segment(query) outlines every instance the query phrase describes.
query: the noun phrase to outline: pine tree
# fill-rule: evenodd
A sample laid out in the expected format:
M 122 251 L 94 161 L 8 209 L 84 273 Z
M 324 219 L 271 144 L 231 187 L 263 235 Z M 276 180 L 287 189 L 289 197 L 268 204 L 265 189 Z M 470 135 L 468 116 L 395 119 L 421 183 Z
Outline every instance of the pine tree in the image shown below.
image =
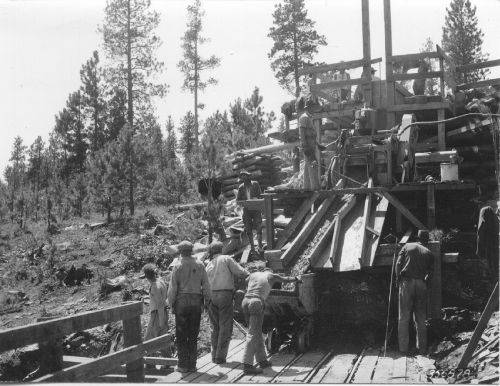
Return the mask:
M 127 144 L 125 148 L 129 150 L 128 170 L 130 174 L 127 179 L 130 183 L 128 188 L 129 200 L 128 204 L 130 213 L 133 214 L 135 210 L 134 197 L 135 171 L 134 167 L 133 138 L 136 129 L 135 120 L 137 110 L 141 115 L 151 110 L 151 97 L 158 96 L 162 97 L 166 92 L 167 88 L 165 84 L 155 82 L 153 78 L 162 72 L 163 64 L 155 56 L 156 52 L 162 41 L 155 33 L 160 21 L 159 14 L 150 8 L 151 0 L 107 0 L 104 25 L 100 29 L 103 34 L 105 51 L 114 65 L 108 72 L 110 82 L 127 91 L 127 121 L 131 131 L 129 136 L 125 136 Z
M 195 151 L 197 146 L 196 136 L 195 134 L 196 130 L 195 123 L 195 119 L 193 113 L 190 111 L 188 111 L 185 116 L 181 119 L 180 126 L 181 137 L 179 147 L 186 161 L 188 161 Z
M 274 112 L 266 113 L 261 105 L 263 101 L 263 97 L 260 93 L 258 87 L 255 87 L 253 92 L 249 99 L 245 99 L 244 106 L 248 111 L 252 119 L 254 126 L 253 134 L 256 141 L 259 136 L 263 136 L 272 126 L 272 122 L 276 119 Z
M 45 143 L 39 135 L 28 150 L 28 160 L 27 179 L 31 188 L 33 199 L 33 203 L 35 214 L 35 221 L 38 221 L 38 215 L 40 208 L 40 191 L 43 187 L 43 183 L 44 165 L 45 161 L 44 154 Z
M 26 151 L 27 147 L 23 144 L 23 140 L 20 136 L 16 136 L 14 140 L 13 148 L 9 159 L 10 165 L 8 165 L 4 172 L 4 177 L 7 182 L 8 192 L 8 207 L 13 217 L 15 209 L 19 209 L 17 203 L 22 202 L 24 207 L 24 188 L 26 165 Z M 22 225 L 23 214 L 24 208 L 21 208 L 21 213 L 17 213 L 21 220 L 21 227 Z
M 307 11 L 305 8 L 304 0 L 284 0 L 283 2 L 276 5 L 273 15 L 273 25 L 270 29 L 268 36 L 271 37 L 274 43 L 268 56 L 271 61 L 271 67 L 274 72 L 279 84 L 297 97 L 300 95 L 301 88 L 300 84 L 299 69 L 312 62 L 314 56 L 318 51 L 318 47 L 322 45 L 326 45 L 326 40 L 324 36 L 318 34 L 314 28 L 315 22 L 307 17 Z
M 106 132 L 106 141 L 112 141 L 118 138 L 120 132 L 123 127 L 127 121 L 127 101 L 126 92 L 116 86 L 110 93 L 111 97 L 108 103 L 108 118 L 106 124 L 107 129 Z
M 425 80 L 425 90 L 424 95 L 438 95 L 439 90 L 438 89 L 438 78 L 430 78 Z M 430 37 L 428 37 L 422 47 L 420 52 L 431 52 L 435 50 L 435 45 Z M 425 60 L 429 72 L 436 71 L 436 66 L 432 59 L 426 58 Z
M 106 141 L 105 126 L 105 120 L 106 106 L 104 96 L 103 72 L 99 65 L 99 56 L 97 51 L 94 51 L 92 56 L 82 67 L 80 71 L 80 77 L 82 84 L 80 88 L 83 108 L 84 113 L 88 122 L 87 127 L 89 143 L 89 149 L 94 152 L 102 147 Z
M 170 162 L 177 159 L 176 151 L 177 147 L 177 140 L 173 120 L 169 115 L 166 126 L 167 136 L 165 143 L 165 155 L 170 168 Z
M 194 134 L 193 132 L 196 147 L 199 142 L 199 128 L 198 109 L 205 107 L 199 101 L 199 92 L 203 91 L 208 85 L 213 85 L 217 83 L 216 78 L 210 77 L 206 80 L 202 80 L 201 73 L 207 70 L 211 70 L 217 67 L 220 63 L 220 59 L 214 55 L 210 56 L 207 60 L 200 55 L 200 47 L 209 40 L 206 38 L 202 37 L 202 19 L 204 12 L 201 8 L 201 4 L 200 0 L 195 0 L 192 4 L 187 7 L 188 17 L 187 29 L 182 39 L 183 59 L 178 63 L 178 67 L 184 75 L 183 90 L 187 90 L 194 95 Z
M 69 95 L 66 107 L 56 117 L 56 124 L 54 130 L 60 137 L 62 141 L 62 148 L 64 152 L 65 163 L 62 170 L 62 176 L 65 181 L 69 182 L 70 176 L 74 173 L 78 173 L 83 171 L 88 145 L 86 136 L 82 111 L 82 100 L 80 92 L 75 92 Z
M 452 0 L 446 14 L 442 37 L 442 44 L 443 48 L 453 60 L 457 66 L 475 63 L 487 60 L 488 55 L 483 54 L 482 49 L 483 38 L 484 34 L 478 25 L 478 20 L 476 14 L 476 6 L 472 6 L 470 0 Z M 486 76 L 488 70 L 478 70 L 455 74 L 457 84 L 463 83 L 474 82 Z

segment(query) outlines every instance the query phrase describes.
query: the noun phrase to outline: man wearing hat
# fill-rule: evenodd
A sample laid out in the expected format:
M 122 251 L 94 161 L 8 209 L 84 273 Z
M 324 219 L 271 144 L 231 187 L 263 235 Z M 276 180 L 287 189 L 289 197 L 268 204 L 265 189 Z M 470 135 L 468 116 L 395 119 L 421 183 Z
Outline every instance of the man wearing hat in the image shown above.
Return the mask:
M 178 366 L 177 370 L 180 372 L 191 372 L 196 371 L 197 347 L 197 340 L 199 332 L 201 313 L 204 304 L 208 305 L 210 298 L 210 287 L 204 264 L 192 256 L 193 244 L 188 241 L 182 241 L 177 247 L 181 257 L 179 262 L 173 266 L 168 291 L 168 302 L 175 315 L 176 323 L 176 337 L 178 353 Z
M 252 252 L 256 251 L 253 236 L 253 230 L 255 229 L 257 234 L 259 250 L 262 250 L 262 216 L 260 210 L 251 210 L 244 207 L 242 218 L 244 225 L 245 232 L 248 236 Z M 251 173 L 243 169 L 240 173 L 240 178 L 243 182 L 238 189 L 236 200 L 239 201 L 243 201 L 262 197 L 261 196 L 261 189 L 259 183 L 256 181 L 251 180 Z
M 222 254 L 223 246 L 222 242 L 214 241 L 209 246 L 209 253 L 211 259 L 206 268 L 212 296 L 208 311 L 212 329 L 211 334 L 211 347 L 212 361 L 218 364 L 225 363 L 232 334 L 233 320 L 233 304 L 234 284 L 235 278 L 245 278 L 250 274 L 243 268 L 230 256 Z
M 399 309 L 398 332 L 399 350 L 404 353 L 408 353 L 409 337 L 409 324 L 412 314 L 415 322 L 417 340 L 416 342 L 417 348 L 420 354 L 425 354 L 427 347 L 427 335 L 425 322 L 426 318 L 427 304 L 427 283 L 432 272 L 434 255 L 427 247 L 429 239 L 429 233 L 425 230 L 418 230 L 418 241 L 405 244 L 399 253 L 396 265 L 396 275 L 399 286 Z
M 319 168 L 318 161 L 316 158 L 316 150 L 318 146 L 316 134 L 312 121 L 308 112 L 309 105 L 311 102 L 310 98 L 302 96 L 297 99 L 296 106 L 296 110 L 299 117 L 298 122 L 299 131 L 301 146 L 304 157 L 303 188 L 305 190 L 319 190 L 320 186 L 318 168 Z

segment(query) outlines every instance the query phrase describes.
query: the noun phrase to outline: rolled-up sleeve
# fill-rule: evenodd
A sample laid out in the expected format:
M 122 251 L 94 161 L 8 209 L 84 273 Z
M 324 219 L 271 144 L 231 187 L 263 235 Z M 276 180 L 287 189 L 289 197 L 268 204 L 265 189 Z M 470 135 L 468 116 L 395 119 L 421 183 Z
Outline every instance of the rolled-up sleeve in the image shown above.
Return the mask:
M 249 272 L 236 262 L 233 258 L 229 257 L 227 258 L 228 266 L 232 274 L 238 277 L 245 277 L 249 275 Z

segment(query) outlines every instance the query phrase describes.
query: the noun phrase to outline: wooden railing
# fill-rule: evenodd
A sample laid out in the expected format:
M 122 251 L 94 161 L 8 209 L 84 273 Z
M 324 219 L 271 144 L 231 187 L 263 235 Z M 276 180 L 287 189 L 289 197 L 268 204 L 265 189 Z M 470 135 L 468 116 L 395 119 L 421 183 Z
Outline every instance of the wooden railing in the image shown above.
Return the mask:
M 153 352 L 166 347 L 172 338 L 167 334 L 142 343 L 141 322 L 141 315 L 143 311 L 143 302 L 131 302 L 100 310 L 82 313 L 0 331 L 0 352 L 21 348 L 31 344 L 56 341 L 71 333 L 89 329 L 102 325 L 122 320 L 123 325 L 124 343 L 125 349 L 95 359 L 91 359 L 75 365 L 41 377 L 37 381 L 49 382 L 76 381 L 85 382 L 107 373 L 123 364 L 126 364 L 127 381 L 134 382 L 144 382 L 144 355 L 148 352 Z
M 466 65 L 458 66 L 454 69 L 458 72 L 464 72 L 493 67 L 500 66 L 500 59 L 496 59 L 498 60 L 493 60 L 477 63 Z M 463 84 L 456 86 L 456 91 L 461 91 L 474 88 L 482 87 L 486 87 L 492 85 L 500 85 L 500 78 L 491 79 L 474 82 Z

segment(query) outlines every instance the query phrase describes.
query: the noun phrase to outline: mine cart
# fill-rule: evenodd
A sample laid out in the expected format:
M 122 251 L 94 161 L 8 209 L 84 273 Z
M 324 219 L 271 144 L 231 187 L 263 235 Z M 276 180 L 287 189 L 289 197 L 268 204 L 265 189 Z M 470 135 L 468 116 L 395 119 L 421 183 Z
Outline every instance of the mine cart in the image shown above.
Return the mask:
M 279 348 L 281 344 L 290 339 L 297 352 L 305 352 L 309 347 L 313 332 L 313 315 L 317 311 L 313 288 L 314 278 L 315 274 L 306 274 L 301 276 L 302 282 L 293 284 L 296 287 L 292 290 L 278 289 L 272 289 L 266 303 L 264 319 L 263 332 L 267 333 L 266 346 L 270 352 L 276 352 Z

